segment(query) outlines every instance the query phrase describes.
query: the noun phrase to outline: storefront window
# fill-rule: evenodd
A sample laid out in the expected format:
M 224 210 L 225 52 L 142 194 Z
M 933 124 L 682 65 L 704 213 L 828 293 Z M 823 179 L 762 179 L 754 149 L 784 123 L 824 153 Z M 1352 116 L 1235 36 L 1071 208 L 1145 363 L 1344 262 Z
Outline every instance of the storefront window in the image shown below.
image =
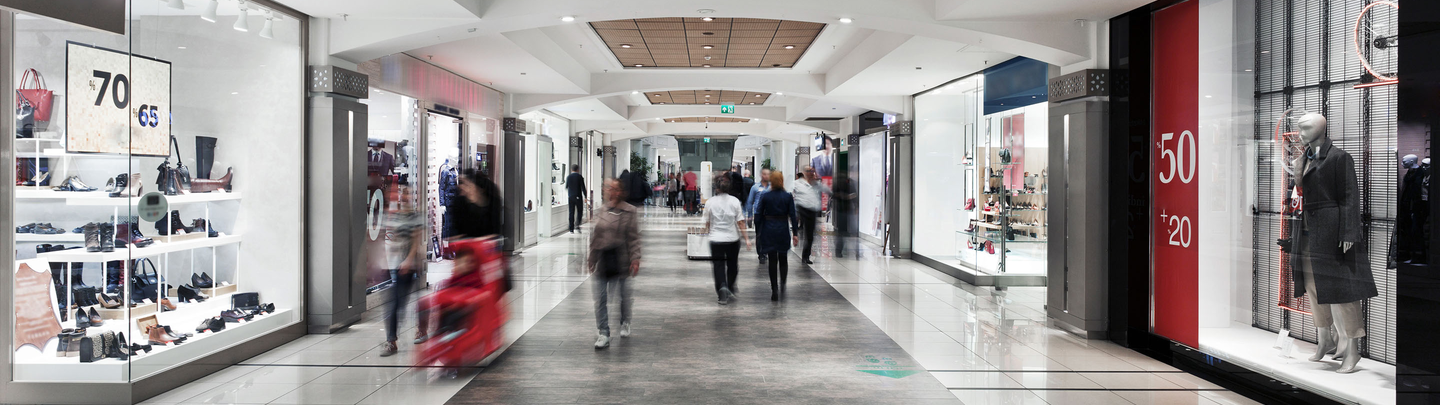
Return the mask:
M 426 210 L 420 205 L 424 171 L 419 155 L 419 105 L 416 99 L 372 87 L 369 91 L 370 97 L 360 101 L 368 105 L 367 176 L 366 250 L 368 255 L 367 288 L 372 292 L 389 286 L 392 279 L 391 271 L 399 267 L 408 250 L 394 235 L 397 226 L 409 226 L 413 222 L 424 223 Z M 424 239 L 426 233 L 416 232 L 413 237 Z
M 162 2 L 136 2 L 130 5 L 127 35 L 110 34 L 39 16 L 16 14 L 13 32 L 0 33 L 14 43 L 13 55 L 6 55 L 29 117 L 20 117 L 13 141 L 15 175 L 13 209 L 15 263 L 13 300 L 15 307 L 14 381 L 125 382 L 144 378 L 300 321 L 303 231 L 293 224 L 304 223 L 304 110 L 300 19 L 251 3 L 246 14 L 233 3 L 222 3 L 217 23 L 201 18 L 201 8 L 174 10 Z
M 1399 11 L 1394 3 L 1330 0 L 1298 3 L 1183 2 L 1153 13 L 1153 125 L 1151 131 L 1152 257 L 1154 332 L 1218 359 L 1248 368 L 1280 381 L 1343 402 L 1395 401 L 1395 269 L 1425 258 L 1424 249 L 1434 243 L 1420 230 L 1425 222 L 1414 209 L 1425 206 L 1421 183 L 1428 172 L 1426 135 L 1418 130 L 1409 138 L 1397 131 L 1396 114 L 1398 80 L 1396 36 Z
M 1048 213 L 1046 202 L 1048 191 L 1048 113 L 1043 99 L 1025 96 L 1018 102 L 986 102 L 985 74 L 977 74 L 951 83 L 916 97 L 915 170 L 915 212 L 932 213 L 915 223 L 914 249 L 916 253 L 950 267 L 981 275 L 1017 275 L 1042 276 L 1046 273 Z M 861 138 L 862 172 L 865 159 L 866 139 Z

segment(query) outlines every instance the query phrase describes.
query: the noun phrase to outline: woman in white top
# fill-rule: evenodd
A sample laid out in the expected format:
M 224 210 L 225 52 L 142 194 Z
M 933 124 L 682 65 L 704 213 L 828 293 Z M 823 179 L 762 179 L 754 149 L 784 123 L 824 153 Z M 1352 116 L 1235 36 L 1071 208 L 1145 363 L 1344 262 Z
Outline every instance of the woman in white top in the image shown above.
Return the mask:
M 751 248 L 751 242 L 743 231 L 746 227 L 742 204 L 729 192 L 734 186 L 727 176 L 720 176 L 715 181 L 715 195 L 708 200 L 705 206 L 706 225 L 710 243 L 716 291 L 719 296 L 719 304 L 726 305 L 734 295 L 738 273 L 738 256 L 741 239 L 746 243 L 747 248 Z

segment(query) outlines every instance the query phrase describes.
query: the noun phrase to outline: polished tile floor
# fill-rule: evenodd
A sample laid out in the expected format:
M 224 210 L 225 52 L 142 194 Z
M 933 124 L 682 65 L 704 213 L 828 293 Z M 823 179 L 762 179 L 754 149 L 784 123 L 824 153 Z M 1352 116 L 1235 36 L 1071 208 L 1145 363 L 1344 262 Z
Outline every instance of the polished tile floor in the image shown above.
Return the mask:
M 359 404 L 532 403 L 907 403 L 1022 404 L 1248 404 L 1254 402 L 1206 381 L 1109 342 L 1083 340 L 1045 325 L 1043 288 L 991 288 L 971 286 L 912 261 L 879 257 L 870 246 L 862 246 L 862 257 L 832 258 L 828 238 L 817 242 L 816 264 L 804 267 L 792 253 L 787 300 L 780 303 L 769 302 L 768 276 L 749 251 L 742 251 L 739 301 L 726 307 L 716 304 L 709 263 L 684 259 L 684 228 L 704 225 L 698 218 L 669 215 L 668 210 L 649 210 L 643 224 L 646 260 L 635 286 L 634 336 L 615 340 L 608 350 L 596 351 L 591 288 L 582 268 L 587 233 L 547 239 L 513 259 L 517 288 L 510 296 L 509 348 L 484 369 L 471 370 L 454 379 L 437 378 L 433 370 L 407 367 L 413 353 L 405 337 L 413 335 L 413 317 L 405 319 L 400 355 L 379 358 L 383 311 L 373 309 L 360 324 L 334 335 L 311 335 L 151 399 L 144 403 Z

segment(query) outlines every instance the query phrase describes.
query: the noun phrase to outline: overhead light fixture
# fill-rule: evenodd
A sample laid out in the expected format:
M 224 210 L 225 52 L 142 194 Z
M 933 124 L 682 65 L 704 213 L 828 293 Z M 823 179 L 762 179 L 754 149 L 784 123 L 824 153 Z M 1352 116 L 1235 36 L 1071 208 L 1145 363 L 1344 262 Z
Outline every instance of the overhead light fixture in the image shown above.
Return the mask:
M 184 10 L 185 6 L 182 0 L 168 0 L 168 7 L 179 10 Z
M 706 94 L 705 97 L 708 98 L 712 96 L 710 94 Z
M 702 49 L 712 49 L 715 47 L 712 45 L 702 45 Z
M 702 65 L 702 67 L 706 68 L 713 67 L 709 64 L 706 64 Z M 707 96 L 708 98 L 708 95 Z
M 712 36 L 715 34 L 712 32 L 702 32 L 702 35 L 705 36 Z
M 201 19 L 212 23 L 217 21 L 218 0 L 211 0 L 207 5 L 205 10 L 202 14 Z
M 793 49 L 796 47 L 793 45 L 786 45 L 785 44 L 784 49 Z
M 645 65 L 641 64 L 635 64 L 634 67 L 642 67 Z
M 666 104 L 665 102 L 661 102 L 657 104 L 663 105 Z
M 757 103 L 754 102 L 750 102 L 749 104 L 753 105 Z
M 182 50 L 186 49 L 188 48 L 184 46 L 180 46 L 177 48 Z
M 662 95 L 658 94 L 655 94 L 652 96 L 656 97 L 660 97 Z
M 573 22 L 575 19 L 575 17 L 573 16 L 564 16 L 560 19 L 564 22 Z
M 259 34 L 260 37 L 268 39 L 273 39 L 274 36 L 273 31 L 273 22 L 275 18 L 273 15 L 273 11 L 267 11 L 264 23 L 262 29 Z
M 778 92 L 774 94 L 777 95 L 783 96 L 785 94 L 782 92 Z
M 755 97 L 758 98 L 763 96 L 759 94 L 756 94 Z
M 620 47 L 628 49 L 628 48 L 632 48 L 633 45 L 629 44 L 621 44 Z
M 638 91 L 632 91 L 631 95 L 632 93 L 632 95 L 636 94 L 640 94 L 639 93 Z
M 715 19 L 712 17 L 708 17 L 708 16 L 702 18 L 702 21 L 709 22 L 713 21 Z
M 838 19 L 839 22 L 843 24 L 849 24 L 853 22 L 854 21 L 850 18 L 846 17 L 843 17 Z
M 243 0 L 239 2 L 239 8 L 240 12 L 235 24 L 232 26 L 235 30 L 243 32 L 248 32 L 248 12 Z

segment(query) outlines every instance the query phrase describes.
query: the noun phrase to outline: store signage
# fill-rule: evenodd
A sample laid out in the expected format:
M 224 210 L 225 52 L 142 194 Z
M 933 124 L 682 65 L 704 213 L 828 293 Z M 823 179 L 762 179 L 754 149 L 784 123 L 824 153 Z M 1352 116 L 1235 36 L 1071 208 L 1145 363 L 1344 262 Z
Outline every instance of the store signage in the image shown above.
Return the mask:
M 1198 299 L 1198 223 L 1198 117 L 1198 1 L 1186 1 L 1153 13 L 1153 95 L 1150 180 L 1152 195 L 1150 239 L 1153 253 L 1151 267 L 1153 303 L 1152 332 L 1198 349 L 1199 304 Z
M 141 220 L 152 222 L 157 222 L 165 219 L 169 211 L 167 198 L 162 192 L 149 192 L 138 199 L 137 206 L 137 212 Z
M 67 42 L 66 118 L 67 152 L 110 153 L 150 156 L 166 156 L 170 155 L 171 115 L 171 63 L 75 42 Z
M 733 105 L 721 105 L 721 113 L 724 114 L 734 114 L 735 112 L 735 106 Z
M 57 19 L 116 34 L 124 35 L 127 21 L 127 0 L 0 0 L 0 7 L 24 13 L 29 13 Z

